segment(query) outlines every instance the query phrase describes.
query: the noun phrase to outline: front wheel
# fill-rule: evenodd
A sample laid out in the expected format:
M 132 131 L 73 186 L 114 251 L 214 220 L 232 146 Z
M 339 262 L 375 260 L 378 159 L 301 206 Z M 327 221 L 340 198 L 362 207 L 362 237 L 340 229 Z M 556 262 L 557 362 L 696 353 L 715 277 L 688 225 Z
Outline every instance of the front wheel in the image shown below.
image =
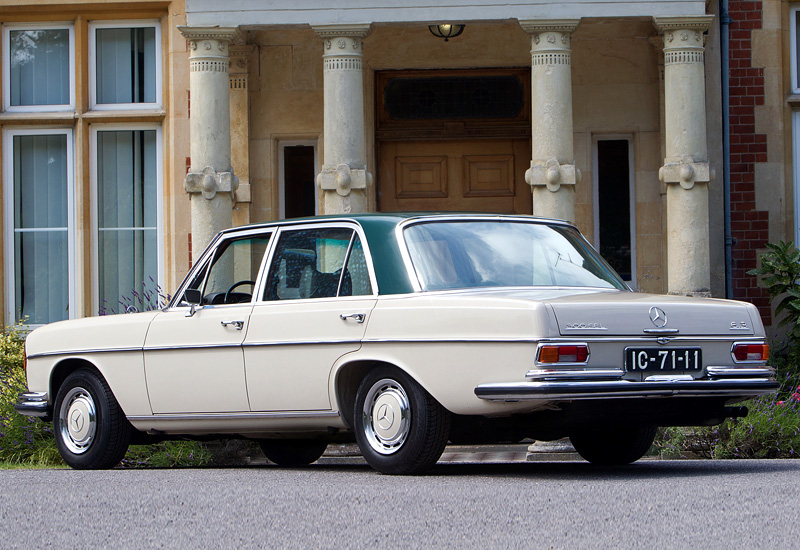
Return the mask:
M 433 467 L 441 455 L 449 437 L 450 413 L 408 375 L 394 367 L 380 367 L 370 371 L 360 384 L 356 397 L 354 422 L 357 442 L 366 462 L 375 469 L 385 474 L 419 474 Z
M 615 427 L 586 428 L 569 436 L 574 448 L 585 460 L 597 465 L 622 465 L 629 464 L 638 460 L 648 451 L 654 440 L 657 428 L 652 426 L 613 426 Z
M 114 467 L 121 461 L 127 451 L 131 436 L 132 428 L 122 411 L 106 381 L 93 370 L 79 369 L 68 376 L 58 391 L 54 406 L 54 417 L 53 421 L 56 444 L 62 458 L 71 467 L 77 469 L 105 469 Z
M 299 466 L 311 464 L 320 458 L 323 454 L 327 447 L 327 442 L 315 440 L 276 440 L 264 439 L 257 442 L 268 460 L 278 465 L 285 466 Z

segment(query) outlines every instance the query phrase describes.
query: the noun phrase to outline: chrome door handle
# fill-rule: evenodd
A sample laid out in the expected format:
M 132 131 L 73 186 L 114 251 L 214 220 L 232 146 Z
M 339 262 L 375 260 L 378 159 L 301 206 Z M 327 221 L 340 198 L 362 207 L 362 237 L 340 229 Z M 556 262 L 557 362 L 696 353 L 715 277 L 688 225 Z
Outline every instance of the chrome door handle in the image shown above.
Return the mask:
M 352 313 L 348 314 L 340 314 L 340 319 L 345 320 L 346 320 L 350 318 L 354 319 L 357 323 L 363 323 L 365 320 L 366 314 L 362 313 Z
M 243 328 L 244 322 L 239 320 L 234 320 L 236 321 L 231 320 L 233 321 L 221 321 L 221 325 L 224 326 L 233 325 L 233 327 L 237 330 L 242 330 Z

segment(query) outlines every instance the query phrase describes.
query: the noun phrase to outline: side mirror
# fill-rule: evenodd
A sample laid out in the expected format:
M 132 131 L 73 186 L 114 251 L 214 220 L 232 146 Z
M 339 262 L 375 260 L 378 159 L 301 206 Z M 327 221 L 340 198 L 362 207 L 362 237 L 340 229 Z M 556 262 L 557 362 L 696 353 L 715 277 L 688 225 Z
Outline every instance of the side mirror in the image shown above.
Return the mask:
M 195 289 L 188 289 L 184 292 L 183 301 L 190 305 L 190 310 L 186 313 L 186 317 L 190 317 L 194 315 L 196 311 L 197 306 L 201 306 L 203 298 L 201 290 Z

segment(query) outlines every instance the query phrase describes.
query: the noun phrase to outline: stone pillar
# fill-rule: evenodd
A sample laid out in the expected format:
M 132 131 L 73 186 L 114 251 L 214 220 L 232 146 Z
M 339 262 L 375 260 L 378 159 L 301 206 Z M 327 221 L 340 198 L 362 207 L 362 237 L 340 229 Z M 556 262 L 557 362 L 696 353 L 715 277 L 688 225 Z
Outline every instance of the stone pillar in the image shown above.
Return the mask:
M 575 221 L 575 186 L 580 179 L 580 171 L 575 167 L 573 146 L 571 66 L 571 35 L 579 24 L 579 19 L 571 20 L 523 20 L 519 23 L 527 33 L 531 34 L 532 78 L 532 156 L 531 165 L 525 174 L 526 182 L 532 186 L 534 215 Z
M 363 39 L 371 32 L 371 25 L 328 25 L 313 27 L 314 31 L 323 38 L 324 86 L 324 159 L 322 169 L 316 180 L 321 192 L 321 213 L 334 214 L 367 211 L 367 187 L 371 185 L 372 176 L 366 169 L 366 142 L 365 133 L 362 61 Z
M 216 233 L 232 226 L 233 195 L 238 186 L 238 178 L 234 175 L 231 165 L 231 136 L 229 103 L 229 44 L 241 36 L 236 28 L 199 27 L 178 27 L 190 44 L 190 80 L 191 102 L 190 122 L 191 166 L 184 183 L 185 190 L 191 195 L 192 240 L 195 257 L 204 249 Z
M 249 178 L 249 143 L 250 131 L 249 122 L 250 118 L 249 100 L 251 59 L 257 58 L 257 47 L 253 45 L 233 45 L 229 46 L 230 58 L 229 78 L 230 86 L 231 159 L 231 165 L 240 183 L 234 194 L 233 225 L 239 226 L 251 223 L 250 214 L 251 192 Z M 259 64 L 254 63 L 256 72 Z M 254 78 L 258 78 L 257 72 Z
M 679 295 L 710 296 L 710 257 L 708 185 L 715 175 L 709 163 L 706 130 L 704 51 L 703 33 L 711 24 L 713 15 L 685 17 L 656 17 L 654 22 L 664 41 L 665 153 L 664 165 L 658 173 L 667 188 L 667 278 L 669 293 Z

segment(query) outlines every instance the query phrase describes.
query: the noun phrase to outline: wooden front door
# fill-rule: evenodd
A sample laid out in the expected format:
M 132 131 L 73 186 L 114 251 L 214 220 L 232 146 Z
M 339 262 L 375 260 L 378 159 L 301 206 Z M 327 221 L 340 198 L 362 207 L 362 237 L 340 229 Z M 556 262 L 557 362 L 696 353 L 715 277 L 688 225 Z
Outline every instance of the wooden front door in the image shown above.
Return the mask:
M 492 69 L 381 71 L 376 73 L 376 103 L 377 180 L 378 210 L 383 211 L 464 211 L 530 214 L 532 210 L 531 189 L 523 178 L 531 159 L 530 92 L 530 68 L 525 68 Z
M 462 139 L 427 141 L 387 141 L 380 144 L 378 175 L 378 202 L 380 211 L 460 211 L 528 214 L 532 212 L 531 191 L 523 176 L 529 164 L 530 141 L 526 139 Z

